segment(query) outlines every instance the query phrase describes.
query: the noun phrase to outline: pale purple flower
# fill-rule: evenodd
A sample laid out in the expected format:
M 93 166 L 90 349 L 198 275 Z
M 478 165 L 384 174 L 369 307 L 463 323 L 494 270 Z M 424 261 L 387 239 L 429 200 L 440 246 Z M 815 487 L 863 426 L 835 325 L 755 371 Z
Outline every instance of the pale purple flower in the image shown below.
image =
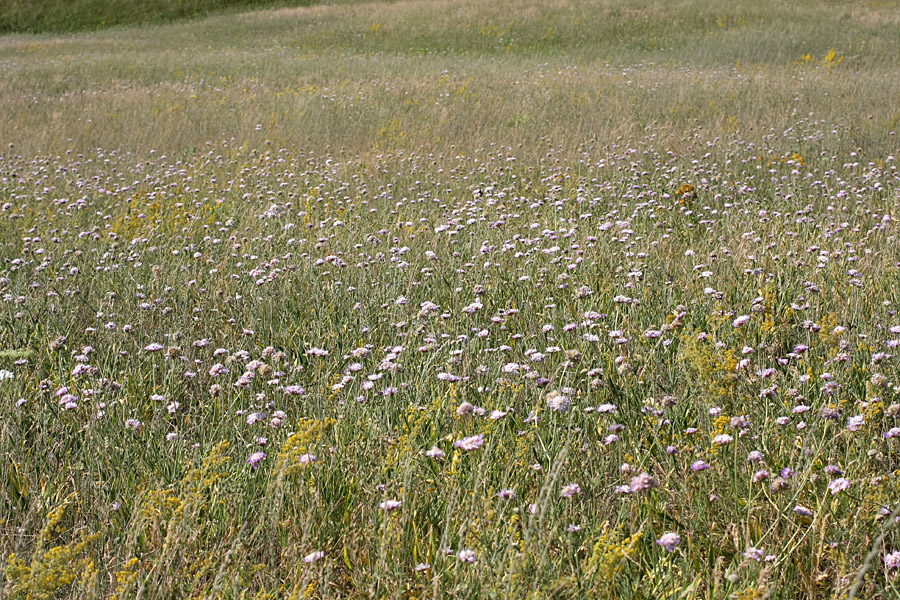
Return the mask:
M 480 434 L 472 436 L 466 437 L 454 442 L 454 446 L 465 451 L 471 451 L 480 448 L 484 443 L 484 438 L 483 434 Z
M 836 495 L 841 491 L 848 489 L 850 486 L 850 482 L 845 478 L 841 477 L 834 480 L 828 485 L 828 489 L 830 490 L 832 495 Z
M 760 561 L 764 559 L 765 555 L 764 551 L 765 550 L 753 547 L 748 547 L 743 554 L 744 557 L 751 560 Z
M 266 453 L 260 451 L 256 451 L 249 456 L 246 462 L 255 469 L 257 469 L 259 465 L 266 457 Z
M 456 556 L 458 560 L 464 563 L 472 563 L 476 562 L 477 558 L 476 554 L 474 551 L 467 549 L 462 549 L 457 552 Z
M 578 483 L 572 483 L 563 487 L 561 491 L 561 496 L 567 498 L 571 498 L 577 495 L 581 494 L 582 490 Z
M 668 532 L 662 535 L 656 542 L 659 545 L 665 548 L 669 552 L 674 552 L 675 548 L 681 543 L 681 539 L 678 533 Z
M 652 488 L 658 487 L 658 482 L 646 472 L 644 472 L 632 478 L 630 485 L 631 493 L 637 493 Z
M 693 462 L 690 466 L 691 469 L 696 472 L 707 470 L 711 467 L 706 461 L 702 460 L 698 460 Z
M 302 559 L 304 563 L 310 564 L 316 562 L 324 557 L 324 551 L 313 551 L 307 555 Z
M 446 457 L 446 453 L 438 447 L 434 446 L 425 453 L 427 457 L 437 460 L 441 460 Z
M 750 321 L 750 315 L 742 315 L 733 320 L 732 324 L 735 329 L 744 325 Z

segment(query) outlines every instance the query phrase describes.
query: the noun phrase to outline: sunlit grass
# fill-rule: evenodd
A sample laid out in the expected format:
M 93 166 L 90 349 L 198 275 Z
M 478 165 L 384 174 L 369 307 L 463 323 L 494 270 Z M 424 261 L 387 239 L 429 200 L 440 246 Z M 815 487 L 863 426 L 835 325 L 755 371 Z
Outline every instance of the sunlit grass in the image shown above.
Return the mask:
M 900 488 L 900 353 L 897 134 L 900 123 L 896 3 L 656 2 L 413 2 L 296 7 L 72 36 L 16 35 L 0 38 L 0 587 L 8 598 L 794 598 L 898 598 L 900 535 L 895 526 Z

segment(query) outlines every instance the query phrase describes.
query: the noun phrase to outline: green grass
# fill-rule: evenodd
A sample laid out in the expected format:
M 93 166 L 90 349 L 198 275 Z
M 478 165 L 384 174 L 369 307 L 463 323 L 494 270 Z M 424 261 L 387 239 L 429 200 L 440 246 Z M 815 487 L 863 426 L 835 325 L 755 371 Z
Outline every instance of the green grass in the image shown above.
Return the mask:
M 0 39 L 0 597 L 18 600 L 66 598 L 469 598 L 864 598 L 900 598 L 900 534 L 892 514 L 900 497 L 900 249 L 896 229 L 900 215 L 900 4 L 700 0 L 675 2 L 410 0 L 292 7 L 63 35 L 14 33 Z M 466 451 L 455 443 L 480 434 L 484 446 Z M 658 543 L 667 532 L 681 537 L 671 553 Z M 640 490 L 641 473 L 658 485 Z
M 218 13 L 236 10 L 249 10 L 288 4 L 288 0 L 5 0 L 0 6 L 0 33 L 76 32 L 118 26 L 156 24 L 207 16 L 212 13 Z M 289 5 L 296 6 L 310 5 L 313 0 L 291 0 Z

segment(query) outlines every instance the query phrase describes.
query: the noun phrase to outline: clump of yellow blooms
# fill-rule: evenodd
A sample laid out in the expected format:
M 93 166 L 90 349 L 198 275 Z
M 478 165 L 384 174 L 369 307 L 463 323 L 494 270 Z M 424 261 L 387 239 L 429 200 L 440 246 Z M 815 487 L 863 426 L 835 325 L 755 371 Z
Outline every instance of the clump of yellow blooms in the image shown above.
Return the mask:
M 52 540 L 61 536 L 64 532 L 60 524 L 66 510 L 77 498 L 77 494 L 72 494 L 62 503 L 49 511 L 30 560 L 22 559 L 14 553 L 8 557 L 5 569 L 7 584 L 4 590 L 5 596 L 13 599 L 38 600 L 48 600 L 56 597 L 79 579 L 84 583 L 91 581 L 95 572 L 94 562 L 85 554 L 88 547 L 98 538 L 99 534 L 81 534 L 76 541 L 49 547 Z
M 675 197 L 680 204 L 687 204 L 695 197 L 696 193 L 695 186 L 687 183 L 682 183 L 676 190 L 674 194 Z
M 635 552 L 642 533 L 638 532 L 624 538 L 620 532 L 620 527 L 610 528 L 608 520 L 602 524 L 600 532 L 593 546 L 591 555 L 586 562 L 584 571 L 586 576 L 594 581 L 594 585 L 601 593 L 607 585 L 613 582 L 615 577 L 624 567 Z
M 695 376 L 697 381 L 713 401 L 723 401 L 731 398 L 738 381 L 738 377 L 735 371 L 738 361 L 731 349 L 720 350 L 709 340 L 700 340 L 694 335 L 685 334 L 681 336 L 682 348 L 678 356 L 689 368 Z
M 337 420 L 330 418 L 322 420 L 307 418 L 301 418 L 294 431 L 283 444 L 278 454 L 278 464 L 286 476 L 299 472 L 303 467 L 299 461 L 300 457 L 305 454 L 320 440 L 326 429 L 335 424 Z

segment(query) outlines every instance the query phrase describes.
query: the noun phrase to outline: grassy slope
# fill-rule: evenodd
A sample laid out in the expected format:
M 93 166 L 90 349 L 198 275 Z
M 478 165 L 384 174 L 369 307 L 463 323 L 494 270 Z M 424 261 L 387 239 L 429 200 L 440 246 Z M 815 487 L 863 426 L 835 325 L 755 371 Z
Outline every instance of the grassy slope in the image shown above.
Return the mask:
M 186 18 L 198 17 L 225 10 L 250 9 L 276 5 L 290 4 L 295 6 L 312 4 L 310 0 L 92 0 L 4 0 L 0 5 L 0 33 L 21 32 L 31 33 L 48 32 L 69 32 L 98 29 L 111 26 L 136 25 L 168 22 Z
M 709 0 L 675 3 L 644 0 L 627 4 L 601 0 L 582 2 L 433 2 L 417 0 L 402 3 L 320 6 L 218 16 L 194 22 L 61 37 L 16 35 L 0 38 L 0 94 L 5 100 L 0 122 L 5 138 L 22 153 L 78 151 L 101 147 L 180 154 L 208 141 L 230 139 L 262 148 L 267 140 L 277 147 L 342 148 L 355 153 L 394 148 L 465 146 L 472 150 L 490 142 L 529 147 L 545 135 L 573 149 L 582 143 L 639 133 L 649 124 L 675 149 L 684 146 L 685 133 L 701 125 L 708 138 L 740 132 L 747 140 L 762 143 L 767 134 L 794 126 L 798 115 L 859 126 L 858 144 L 877 152 L 889 151 L 893 141 L 887 134 L 900 120 L 900 68 L 896 43 L 897 3 L 859 3 L 850 8 L 823 1 L 798 3 Z M 834 47 L 835 62 L 823 60 Z
M 14 598 L 348 597 L 353 598 L 656 598 L 678 588 L 682 597 L 843 598 L 900 492 L 898 441 L 883 438 L 900 413 L 898 360 L 882 357 L 900 298 L 900 247 L 885 214 L 897 215 L 900 72 L 896 1 L 859 3 L 692 0 L 677 2 L 408 1 L 220 15 L 190 22 L 71 35 L 8 35 L 0 40 L 0 366 L 15 373 L 0 385 L 0 596 Z M 894 528 L 864 581 L 863 598 L 896 599 L 899 580 L 883 568 L 883 555 L 900 547 Z M 642 470 L 659 479 L 660 488 L 632 497 L 612 493 Z M 797 471 L 780 493 L 751 477 L 758 468 L 777 476 L 786 465 Z M 456 416 L 462 401 L 511 412 L 500 420 Z M 547 391 L 572 386 L 573 411 L 549 412 Z M 457 452 L 451 441 L 481 432 L 488 441 L 478 452 Z M 282 427 L 246 420 L 250 412 L 287 412 Z M 844 468 L 851 489 L 832 495 L 830 464 Z M 264 362 L 248 388 L 236 385 L 250 358 Z M 654 542 L 666 530 L 683 537 L 672 555 Z M 552 380 L 547 388 L 505 365 L 514 362 Z M 774 361 L 802 343 L 809 350 L 784 366 Z M 744 558 L 748 546 L 764 548 L 774 563 Z M 256 471 L 245 462 L 260 447 L 269 455 Z M 456 385 L 437 379 L 440 372 L 473 377 Z M 616 413 L 584 413 L 602 402 L 619 405 Z M 477 552 L 475 566 L 454 557 L 464 547 Z M 449 454 L 443 462 L 422 454 L 436 444 Z M 563 485 L 578 482 L 583 492 L 561 499 Z M 858 413 L 867 421 L 855 434 L 845 424 Z M 695 474 L 688 465 L 702 457 L 713 468 Z M 742 416 L 751 422 L 746 436 L 729 418 Z M 709 442 L 726 431 L 735 438 L 720 448 Z M 747 465 L 747 453 L 763 451 L 764 464 Z M 403 500 L 399 511 L 380 510 L 386 500 Z M 306 396 L 284 394 L 288 384 L 302 385 Z M 794 511 L 800 503 L 815 514 L 808 522 Z M 316 464 L 301 466 L 301 453 L 317 454 Z M 613 422 L 627 425 L 607 446 Z M 497 498 L 504 488 L 516 488 L 516 500 Z M 372 355 L 349 353 L 369 343 Z M 735 361 L 751 360 L 738 377 Z

